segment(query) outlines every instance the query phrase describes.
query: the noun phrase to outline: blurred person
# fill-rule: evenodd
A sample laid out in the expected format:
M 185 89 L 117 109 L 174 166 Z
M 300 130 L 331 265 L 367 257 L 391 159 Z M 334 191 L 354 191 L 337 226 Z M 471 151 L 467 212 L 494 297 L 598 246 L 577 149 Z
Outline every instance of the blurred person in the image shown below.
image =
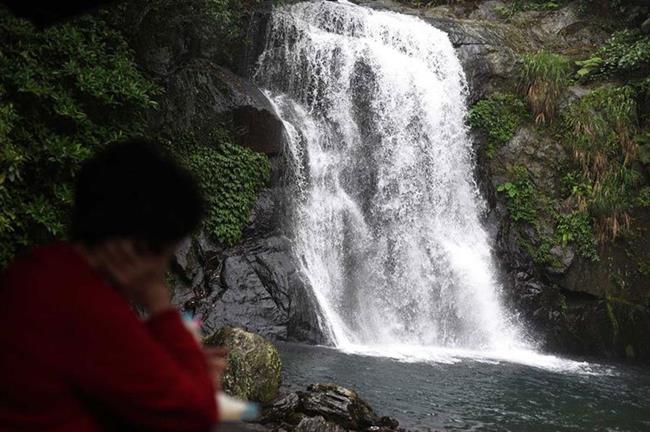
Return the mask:
M 217 349 L 204 350 L 188 330 L 172 303 L 165 275 L 174 252 L 180 241 L 197 227 L 201 219 L 203 204 L 198 187 L 191 175 L 165 154 L 157 143 L 137 139 L 111 145 L 99 152 L 83 165 L 76 179 L 70 241 L 36 248 L 16 260 L 0 278 L 0 431 L 107 431 L 111 430 L 208 431 L 218 422 L 218 413 L 215 398 L 220 376 L 225 366 L 224 352 Z M 140 318 L 134 307 L 145 313 L 146 319 Z

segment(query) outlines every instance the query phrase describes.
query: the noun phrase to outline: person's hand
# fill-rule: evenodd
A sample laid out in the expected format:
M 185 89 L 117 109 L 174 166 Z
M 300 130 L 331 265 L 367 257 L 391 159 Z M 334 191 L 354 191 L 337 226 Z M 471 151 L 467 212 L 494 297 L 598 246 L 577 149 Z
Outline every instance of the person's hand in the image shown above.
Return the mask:
M 172 306 L 170 292 L 166 285 L 164 276 L 169 264 L 170 254 L 166 253 L 156 254 L 143 254 L 137 252 L 132 240 L 109 240 L 93 250 L 94 260 L 97 265 L 123 294 L 152 315 L 165 311 Z
M 228 349 L 221 347 L 216 347 L 204 346 L 203 349 L 208 364 L 208 368 L 216 391 L 220 391 L 222 387 L 222 377 L 228 366 L 227 358 L 229 351 Z

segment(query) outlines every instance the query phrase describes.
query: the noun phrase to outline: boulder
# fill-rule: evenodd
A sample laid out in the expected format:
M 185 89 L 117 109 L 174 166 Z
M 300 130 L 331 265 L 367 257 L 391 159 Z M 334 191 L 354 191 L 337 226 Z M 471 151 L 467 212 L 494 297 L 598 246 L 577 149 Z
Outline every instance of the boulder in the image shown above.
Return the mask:
M 321 416 L 315 417 L 306 417 L 301 420 L 299 424 L 295 427 L 294 432 L 344 432 L 345 430 L 340 426 L 334 423 L 328 422 Z
M 276 397 L 281 383 L 281 374 L 282 364 L 276 348 L 269 342 L 258 335 L 250 333 L 238 328 L 224 327 L 205 339 L 204 344 L 223 346 L 230 350 L 228 357 L 228 368 L 223 377 L 223 388 L 226 393 L 239 398 L 266 403 Z
M 379 424 L 379 419 L 370 406 L 358 396 L 356 392 L 334 384 L 315 384 L 308 387 L 307 392 L 300 393 L 301 399 L 301 407 L 304 413 L 311 415 L 321 416 L 330 421 L 350 429 L 358 430 Z
M 330 431 L 335 432 L 352 430 L 381 431 L 398 430 L 399 422 L 393 418 L 377 416 L 369 405 L 359 397 L 355 391 L 333 384 L 313 384 L 304 391 L 300 391 L 284 395 L 265 407 L 262 418 L 262 423 L 271 426 L 277 425 L 289 431 Z
M 565 274 L 568 270 L 573 262 L 575 257 L 575 253 L 572 247 L 568 246 L 559 245 L 555 245 L 549 250 L 550 254 L 554 257 L 555 265 L 546 267 L 546 271 L 552 274 Z

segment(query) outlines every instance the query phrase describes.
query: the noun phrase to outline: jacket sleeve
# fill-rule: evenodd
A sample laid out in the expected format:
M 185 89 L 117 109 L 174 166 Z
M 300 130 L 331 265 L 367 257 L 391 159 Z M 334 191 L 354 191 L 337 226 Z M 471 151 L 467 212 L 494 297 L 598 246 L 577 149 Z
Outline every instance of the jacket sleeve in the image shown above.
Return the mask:
M 60 357 L 61 361 L 73 363 L 74 367 L 61 364 L 61 370 L 70 376 L 65 380 L 73 383 L 74 390 L 94 404 L 101 406 L 104 411 L 129 424 L 158 431 L 207 431 L 218 422 L 215 394 L 205 358 L 198 344 L 183 324 L 178 312 L 174 310 L 164 312 L 143 323 L 111 287 L 102 286 L 96 290 L 91 287 L 82 287 L 66 307 L 67 311 L 65 334 L 61 337 L 64 352 Z

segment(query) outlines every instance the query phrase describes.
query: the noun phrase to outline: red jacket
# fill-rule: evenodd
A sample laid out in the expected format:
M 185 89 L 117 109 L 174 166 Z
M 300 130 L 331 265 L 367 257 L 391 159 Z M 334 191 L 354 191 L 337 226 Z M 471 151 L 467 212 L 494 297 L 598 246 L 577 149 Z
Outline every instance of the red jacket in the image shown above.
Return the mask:
M 189 431 L 206 431 L 218 421 L 214 390 L 203 353 L 175 311 L 164 312 L 144 322 L 139 319 L 122 296 L 101 278 L 70 245 L 64 243 L 37 249 L 16 261 L 0 279 L 0 431 L 71 431 L 78 432 L 116 430 Z

